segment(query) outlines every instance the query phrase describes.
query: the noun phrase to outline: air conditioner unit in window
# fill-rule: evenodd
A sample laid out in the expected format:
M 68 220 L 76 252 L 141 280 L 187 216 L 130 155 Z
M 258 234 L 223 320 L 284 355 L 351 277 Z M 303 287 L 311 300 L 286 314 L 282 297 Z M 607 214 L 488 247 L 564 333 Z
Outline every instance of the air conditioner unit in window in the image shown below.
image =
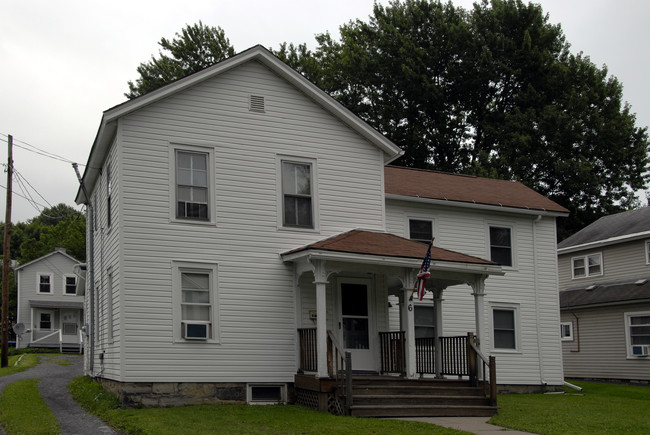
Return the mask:
M 636 346 L 632 346 L 633 354 L 635 356 L 649 356 L 650 354 L 650 345 L 634 345 Z
M 207 340 L 209 337 L 209 324 L 205 323 L 197 322 L 183 322 L 183 338 L 190 340 Z

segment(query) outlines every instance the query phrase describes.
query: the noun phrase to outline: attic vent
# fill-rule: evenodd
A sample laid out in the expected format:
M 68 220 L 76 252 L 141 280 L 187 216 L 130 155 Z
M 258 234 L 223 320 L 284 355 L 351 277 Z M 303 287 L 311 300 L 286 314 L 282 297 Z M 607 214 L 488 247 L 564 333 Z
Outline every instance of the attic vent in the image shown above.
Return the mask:
M 264 113 L 265 111 L 265 97 L 263 96 L 255 95 L 251 95 L 249 101 L 249 111 L 253 112 Z

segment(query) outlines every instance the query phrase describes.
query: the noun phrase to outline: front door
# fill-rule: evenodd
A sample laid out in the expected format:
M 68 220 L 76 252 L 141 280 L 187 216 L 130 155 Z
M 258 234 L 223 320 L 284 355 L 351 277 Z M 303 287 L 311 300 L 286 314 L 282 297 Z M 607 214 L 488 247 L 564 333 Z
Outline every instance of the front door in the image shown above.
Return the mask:
M 61 309 L 61 326 L 64 343 L 75 343 L 79 341 L 79 310 L 65 309 Z
M 339 301 L 340 315 L 339 328 L 341 332 L 340 337 L 344 350 L 351 352 L 353 369 L 361 371 L 377 371 L 377 359 L 375 353 L 375 335 L 374 318 L 371 301 L 373 300 L 369 279 L 339 279 Z

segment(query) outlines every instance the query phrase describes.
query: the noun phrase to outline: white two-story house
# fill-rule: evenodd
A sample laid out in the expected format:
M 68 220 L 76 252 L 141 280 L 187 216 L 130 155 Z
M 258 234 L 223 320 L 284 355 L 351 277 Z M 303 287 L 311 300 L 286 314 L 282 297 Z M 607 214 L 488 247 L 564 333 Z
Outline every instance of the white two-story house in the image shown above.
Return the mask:
M 449 365 L 451 356 L 465 352 L 467 339 L 487 357 L 496 356 L 496 379 L 503 390 L 552 388 L 562 385 L 555 233 L 555 219 L 567 210 L 518 183 L 388 167 L 403 151 L 259 45 L 200 72 L 104 112 L 76 200 L 89 205 L 88 266 L 86 297 L 89 332 L 85 371 L 127 401 L 160 406 L 181 403 L 281 401 L 318 402 L 336 389 L 328 381 L 337 355 L 349 352 L 354 374 L 399 374 L 405 379 L 467 375 Z M 426 303 L 411 297 L 430 240 L 434 237 Z M 444 339 L 452 353 L 433 352 Z M 434 340 L 428 351 L 419 340 L 429 337 Z

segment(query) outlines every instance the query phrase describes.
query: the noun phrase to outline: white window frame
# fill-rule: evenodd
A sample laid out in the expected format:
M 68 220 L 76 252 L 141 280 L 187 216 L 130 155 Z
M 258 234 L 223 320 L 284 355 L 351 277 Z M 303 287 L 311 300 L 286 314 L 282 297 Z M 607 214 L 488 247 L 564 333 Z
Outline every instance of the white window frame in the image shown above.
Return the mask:
M 650 240 L 646 240 L 648 241 L 645 241 L 645 248 L 646 260 L 646 264 L 650 265 Z
M 593 253 L 572 257 L 570 261 L 571 271 L 572 275 L 572 279 L 580 279 L 592 277 L 597 276 L 602 276 L 604 273 L 604 265 L 602 251 Z M 600 273 L 589 273 L 589 257 L 599 257 L 600 261 Z M 584 264 L 585 273 L 584 275 L 576 276 L 575 272 L 576 268 L 575 263 L 576 260 L 583 260 Z
M 62 284 L 63 290 L 62 294 L 66 296 L 76 296 L 76 288 L 78 280 L 77 276 L 73 274 L 64 274 L 62 278 Z M 74 278 L 75 282 L 75 292 L 73 293 L 68 293 L 67 290 L 67 285 L 68 287 L 67 280 L 69 278 Z
M 406 220 L 406 229 L 405 233 L 407 238 L 411 240 L 419 241 L 429 243 L 434 236 L 435 238 L 435 222 L 433 218 L 428 217 L 412 216 L 408 216 Z M 411 221 L 416 221 L 429 222 L 431 226 L 431 238 L 428 240 L 420 239 L 416 239 L 412 238 L 410 225 Z
M 560 335 L 561 341 L 572 341 L 574 340 L 573 327 L 573 323 L 574 322 L 571 321 L 567 322 L 561 322 L 560 325 Z M 564 336 L 565 328 L 568 327 L 568 334 Z
M 170 222 L 182 224 L 201 225 L 216 225 L 215 176 L 216 172 L 214 144 L 192 144 L 170 143 L 169 150 L 169 202 Z M 176 162 L 177 156 L 177 152 L 182 152 L 202 154 L 207 154 L 207 176 L 208 220 L 177 217 L 177 167 Z
M 490 260 L 496 262 L 496 261 L 492 259 L 492 244 L 490 232 L 490 228 L 502 228 L 510 230 L 510 242 L 511 244 L 510 249 L 511 261 L 511 265 L 501 265 L 501 267 L 508 270 L 512 270 L 517 269 L 516 241 L 516 229 L 514 224 L 510 223 L 506 223 L 495 221 L 491 221 L 487 223 L 487 255 Z
M 252 384 L 247 384 L 247 403 L 250 405 L 264 405 L 283 404 L 287 404 L 287 387 L 286 383 L 254 383 Z M 253 394 L 252 390 L 257 387 L 263 387 L 280 388 L 280 402 L 272 401 L 253 400 Z
M 173 302 L 173 341 L 176 343 L 195 343 L 200 344 L 220 342 L 219 327 L 218 304 L 218 264 L 210 262 L 187 261 L 181 260 L 172 260 L 172 280 Z M 182 311 L 182 288 L 181 281 L 182 273 L 204 273 L 209 274 L 210 296 L 210 320 L 208 328 L 209 331 L 208 338 L 204 340 L 190 339 L 183 338 L 182 331 L 183 326 Z
M 37 293 L 40 294 L 53 294 L 54 292 L 54 285 L 53 274 L 51 273 L 37 273 L 36 278 L 36 283 Z M 42 277 L 45 276 L 49 277 L 49 282 L 50 290 L 49 292 L 45 292 L 41 291 L 41 277 Z
M 520 313 L 520 308 L 518 304 L 500 303 L 490 304 L 490 309 L 489 313 L 490 317 L 490 330 L 492 337 L 491 343 L 493 352 L 508 353 L 520 353 L 521 338 L 520 337 L 521 332 Z M 497 311 L 509 311 L 513 313 L 514 329 L 514 334 L 515 348 L 504 348 L 496 347 L 494 317 L 494 312 Z
M 633 343 L 632 345 L 630 326 L 631 328 L 631 317 L 641 317 L 650 316 L 650 311 L 643 311 L 641 312 L 624 312 L 625 324 L 625 332 L 627 355 L 627 359 L 650 359 L 650 356 L 644 356 L 634 355 L 632 349 Z
M 52 331 L 55 329 L 54 326 L 55 318 L 54 311 L 50 310 L 40 310 L 39 309 L 37 318 L 38 330 L 41 331 Z M 42 314 L 49 314 L 50 316 L 50 328 L 41 328 L 41 322 L 42 322 L 41 318 Z
M 113 286 L 114 284 L 112 267 L 107 268 L 107 287 L 106 296 L 107 335 L 107 339 L 109 343 L 114 343 L 113 317 L 114 313 L 113 306 Z
M 112 192 L 113 188 L 112 181 L 112 176 L 111 178 L 112 173 L 110 164 L 107 164 L 106 169 L 106 210 L 107 224 L 107 228 L 111 228 L 112 222 Z
M 283 155 L 278 154 L 276 157 L 276 174 L 277 196 L 277 228 L 280 230 L 310 232 L 319 232 L 319 206 L 318 183 L 318 170 L 317 159 L 311 157 Z M 284 162 L 306 165 L 310 166 L 311 183 L 312 221 L 312 227 L 305 227 L 284 225 L 284 199 L 282 171 L 282 166 Z
M 433 336 L 435 337 L 436 320 L 435 317 L 435 308 L 431 302 L 432 301 L 427 301 L 429 302 L 425 304 L 421 303 L 415 303 L 413 307 L 414 311 L 414 329 L 415 331 L 418 327 L 423 328 L 427 328 L 433 331 Z M 416 324 L 415 313 L 418 309 L 422 309 L 423 308 L 430 309 L 433 315 L 432 319 L 433 323 L 429 325 L 429 324 L 424 325 L 422 324 Z

